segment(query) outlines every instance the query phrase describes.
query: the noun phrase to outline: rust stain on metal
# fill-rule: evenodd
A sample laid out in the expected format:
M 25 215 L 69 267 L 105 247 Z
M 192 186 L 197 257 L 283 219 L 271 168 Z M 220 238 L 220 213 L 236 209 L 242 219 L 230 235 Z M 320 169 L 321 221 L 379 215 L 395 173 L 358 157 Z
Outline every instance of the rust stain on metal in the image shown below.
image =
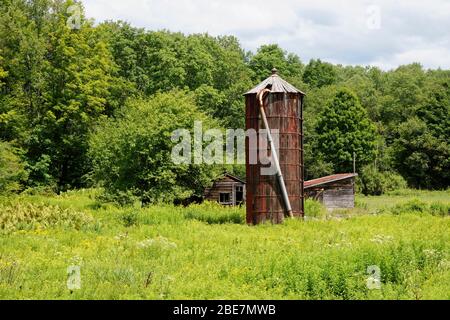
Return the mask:
M 257 86 L 245 94 L 246 100 L 246 129 L 254 129 L 258 132 L 264 128 L 259 109 L 259 102 L 257 98 L 257 93 L 265 89 L 271 89 L 264 101 L 265 111 L 270 129 L 279 129 L 279 160 L 287 191 L 292 208 L 292 214 L 296 217 L 304 217 L 304 192 L 303 187 L 304 179 L 303 156 L 303 111 L 303 101 L 304 93 L 285 81 L 273 70 L 272 75 Z M 247 224 L 257 224 L 267 222 L 280 223 L 285 219 L 285 206 L 276 175 L 265 176 L 261 174 L 261 164 L 249 164 L 249 142 L 247 138 L 246 145 L 247 215 Z
M 324 184 L 330 183 L 347 179 L 356 177 L 359 175 L 355 173 L 344 173 L 342 174 L 336 174 L 311 180 L 305 181 L 304 186 L 304 188 L 310 188 L 318 186 Z

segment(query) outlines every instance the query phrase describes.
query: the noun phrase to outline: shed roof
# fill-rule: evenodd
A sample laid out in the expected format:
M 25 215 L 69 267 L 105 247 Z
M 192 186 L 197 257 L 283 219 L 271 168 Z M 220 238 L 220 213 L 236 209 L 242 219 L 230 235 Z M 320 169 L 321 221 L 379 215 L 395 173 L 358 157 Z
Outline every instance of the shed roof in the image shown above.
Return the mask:
M 343 174 L 336 174 L 307 181 L 304 182 L 304 187 L 305 189 L 325 184 L 332 182 L 343 180 L 351 178 L 358 176 L 358 174 L 354 173 L 345 173 Z
M 223 179 L 224 177 L 228 177 L 238 182 L 245 184 L 246 182 L 238 177 L 235 176 L 230 174 L 231 173 L 226 172 L 225 171 L 222 175 L 215 180 L 216 181 Z
M 292 85 L 283 79 L 278 75 L 278 71 L 274 68 L 272 71 L 272 75 L 252 89 L 244 94 L 245 95 L 256 94 L 263 89 L 270 87 L 272 93 L 298 93 L 302 95 L 306 95 L 302 91 L 296 88 Z

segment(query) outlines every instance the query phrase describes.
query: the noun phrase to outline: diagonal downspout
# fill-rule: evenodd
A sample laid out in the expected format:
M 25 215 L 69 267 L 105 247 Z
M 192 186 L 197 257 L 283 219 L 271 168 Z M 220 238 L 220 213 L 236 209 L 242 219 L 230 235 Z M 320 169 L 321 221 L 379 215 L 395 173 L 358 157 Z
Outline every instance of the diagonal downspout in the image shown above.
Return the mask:
M 258 92 L 257 97 L 258 102 L 259 100 L 260 111 L 263 121 L 265 129 L 266 129 L 272 153 L 272 157 L 275 164 L 276 170 L 277 179 L 279 183 L 284 202 L 287 213 L 288 213 L 289 217 L 293 217 L 292 209 L 291 206 L 286 187 L 282 173 L 277 152 L 271 133 L 265 112 L 264 107 L 264 96 L 272 90 L 265 88 Z

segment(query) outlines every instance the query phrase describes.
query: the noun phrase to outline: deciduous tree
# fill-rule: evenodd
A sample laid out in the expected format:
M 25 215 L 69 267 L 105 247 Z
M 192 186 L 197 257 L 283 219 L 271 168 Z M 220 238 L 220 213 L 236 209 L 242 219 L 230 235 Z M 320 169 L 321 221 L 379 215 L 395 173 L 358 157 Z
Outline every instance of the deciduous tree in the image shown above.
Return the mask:
M 329 101 L 319 117 L 316 128 L 318 135 L 318 151 L 322 153 L 326 161 L 328 161 L 332 163 L 336 172 L 351 172 L 352 166 L 353 153 L 355 152 L 359 168 L 364 165 L 370 162 L 374 159 L 376 134 L 375 127 L 368 118 L 366 110 L 362 107 L 357 97 L 350 91 L 346 89 L 342 89 L 338 91 L 333 99 Z

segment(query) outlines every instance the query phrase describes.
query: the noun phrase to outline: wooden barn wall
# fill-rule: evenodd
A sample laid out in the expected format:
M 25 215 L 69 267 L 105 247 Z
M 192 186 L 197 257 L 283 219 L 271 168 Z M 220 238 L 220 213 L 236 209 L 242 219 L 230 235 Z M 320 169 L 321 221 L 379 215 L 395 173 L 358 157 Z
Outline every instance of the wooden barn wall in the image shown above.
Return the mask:
M 323 196 L 323 203 L 326 207 L 331 209 L 338 208 L 354 208 L 354 194 L 353 189 L 346 189 L 328 189 L 324 191 Z
M 354 208 L 354 178 L 337 181 L 332 182 L 314 187 L 306 188 L 305 191 L 305 195 L 309 198 L 317 200 L 323 203 L 326 207 L 330 209 L 343 208 Z
M 220 193 L 230 193 L 231 195 L 231 200 L 234 204 L 235 196 L 234 187 L 236 186 L 240 186 L 244 187 L 244 201 L 245 199 L 245 185 L 242 183 L 234 180 L 229 177 L 224 177 L 223 179 L 215 182 L 212 187 L 206 190 L 205 195 L 205 200 L 214 201 L 219 201 Z

